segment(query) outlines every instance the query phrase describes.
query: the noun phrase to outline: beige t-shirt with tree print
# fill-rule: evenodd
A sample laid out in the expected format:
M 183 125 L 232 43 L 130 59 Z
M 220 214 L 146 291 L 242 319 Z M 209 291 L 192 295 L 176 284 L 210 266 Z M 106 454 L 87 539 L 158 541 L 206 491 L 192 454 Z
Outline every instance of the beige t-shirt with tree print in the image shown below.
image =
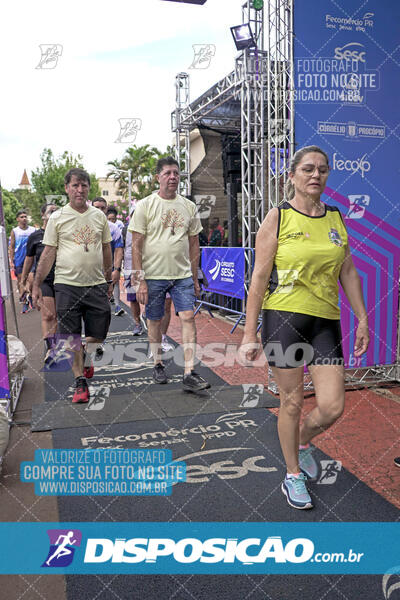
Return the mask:
M 162 198 L 155 192 L 136 204 L 136 208 L 128 227 L 128 231 L 142 233 L 145 237 L 142 254 L 142 263 L 145 279 L 183 279 L 192 275 L 189 253 L 189 236 L 196 236 L 202 228 L 196 205 L 186 198 L 178 194 L 171 200 Z
M 83 213 L 79 213 L 68 204 L 52 214 L 47 223 L 42 244 L 56 247 L 57 251 L 54 284 L 60 283 L 78 286 L 91 286 L 105 283 L 103 272 L 103 259 L 102 244 L 112 241 L 107 219 L 101 211 L 91 206 Z

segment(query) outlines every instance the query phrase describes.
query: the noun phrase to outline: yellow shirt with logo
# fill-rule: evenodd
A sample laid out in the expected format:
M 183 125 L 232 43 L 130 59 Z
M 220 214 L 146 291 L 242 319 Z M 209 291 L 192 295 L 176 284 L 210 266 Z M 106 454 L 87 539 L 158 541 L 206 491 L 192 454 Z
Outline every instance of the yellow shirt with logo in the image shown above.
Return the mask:
M 198 235 L 202 228 L 196 205 L 186 198 L 177 194 L 173 200 L 161 198 L 158 193 L 154 192 L 136 204 L 136 208 L 128 227 L 128 231 L 141 233 L 145 236 L 142 253 L 142 263 L 145 279 L 163 279 L 170 280 L 187 278 L 192 275 L 189 253 L 189 236 Z
M 60 283 L 83 287 L 105 283 L 103 272 L 103 255 L 102 244 L 112 241 L 107 219 L 100 210 L 91 206 L 83 213 L 79 213 L 68 204 L 52 214 L 47 223 L 43 240 L 43 244 L 57 248 L 54 284 Z
M 347 232 L 338 208 L 325 205 L 325 214 L 317 217 L 307 216 L 294 208 L 286 202 L 279 208 L 278 231 L 278 246 L 268 288 L 261 308 L 301 313 L 336 320 L 340 318 L 340 311 L 338 305 L 338 279 L 345 256 L 348 240 Z

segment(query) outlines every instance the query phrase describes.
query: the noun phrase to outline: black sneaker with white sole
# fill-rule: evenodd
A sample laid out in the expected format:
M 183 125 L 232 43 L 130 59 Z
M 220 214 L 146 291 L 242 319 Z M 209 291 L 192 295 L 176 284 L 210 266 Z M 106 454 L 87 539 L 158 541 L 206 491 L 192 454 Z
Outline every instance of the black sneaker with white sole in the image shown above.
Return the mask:
M 199 391 L 210 388 L 212 386 L 208 382 L 193 370 L 188 374 L 183 376 L 183 387 L 184 391 L 189 391 L 194 392 Z
M 400 467 L 400 456 L 395 458 L 394 459 L 394 464 L 398 467 Z
M 158 363 L 154 366 L 153 373 L 153 379 L 155 383 L 162 384 L 166 384 L 168 380 L 166 374 L 165 367 L 162 363 Z

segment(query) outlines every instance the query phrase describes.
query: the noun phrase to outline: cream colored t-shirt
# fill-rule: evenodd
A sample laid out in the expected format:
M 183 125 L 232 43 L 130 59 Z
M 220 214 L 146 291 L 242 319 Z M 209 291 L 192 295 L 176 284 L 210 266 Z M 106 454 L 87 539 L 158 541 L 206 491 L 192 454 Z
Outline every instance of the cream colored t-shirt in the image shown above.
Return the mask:
M 83 213 L 79 213 L 68 204 L 52 214 L 47 223 L 43 240 L 44 245 L 56 247 L 57 251 L 54 284 L 61 283 L 83 287 L 105 283 L 103 272 L 103 256 L 102 245 L 111 241 L 110 231 L 106 216 L 99 210 L 91 206 Z
M 196 205 L 181 195 L 177 195 L 171 200 L 162 198 L 155 192 L 136 204 L 135 210 L 128 227 L 128 231 L 142 233 L 145 237 L 142 254 L 142 263 L 145 279 L 183 279 L 192 275 L 189 253 L 189 236 L 196 236 L 202 228 Z

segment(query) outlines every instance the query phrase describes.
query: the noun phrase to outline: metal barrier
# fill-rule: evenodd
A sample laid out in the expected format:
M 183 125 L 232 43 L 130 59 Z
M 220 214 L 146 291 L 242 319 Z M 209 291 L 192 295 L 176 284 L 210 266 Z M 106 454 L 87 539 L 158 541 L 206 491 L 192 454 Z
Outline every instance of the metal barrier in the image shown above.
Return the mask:
M 254 265 L 254 249 L 249 247 L 245 248 L 238 247 L 234 248 L 214 247 L 201 247 L 201 268 L 204 278 L 202 282 L 202 294 L 211 294 L 217 297 L 217 302 L 211 302 L 206 299 L 197 300 L 198 304 L 195 311 L 195 316 L 203 306 L 207 309 L 211 317 L 214 318 L 211 308 L 223 310 L 232 315 L 238 315 L 233 327 L 229 333 L 233 333 L 240 322 L 245 316 L 245 310 L 248 292 Z M 209 286 L 209 278 L 215 275 L 204 269 L 203 258 L 203 252 L 206 248 L 208 252 L 215 250 L 215 255 L 219 257 L 224 250 L 229 254 L 229 250 L 244 250 L 244 266 L 243 283 L 244 293 L 242 298 L 238 298 L 235 293 L 229 294 L 229 289 L 224 293 L 218 289 L 218 281 L 211 289 Z M 222 261 L 215 257 L 216 265 Z M 241 305 L 241 309 L 238 310 L 237 304 Z M 226 284 L 224 287 L 230 288 Z M 219 304 L 219 298 L 221 298 L 221 302 Z

